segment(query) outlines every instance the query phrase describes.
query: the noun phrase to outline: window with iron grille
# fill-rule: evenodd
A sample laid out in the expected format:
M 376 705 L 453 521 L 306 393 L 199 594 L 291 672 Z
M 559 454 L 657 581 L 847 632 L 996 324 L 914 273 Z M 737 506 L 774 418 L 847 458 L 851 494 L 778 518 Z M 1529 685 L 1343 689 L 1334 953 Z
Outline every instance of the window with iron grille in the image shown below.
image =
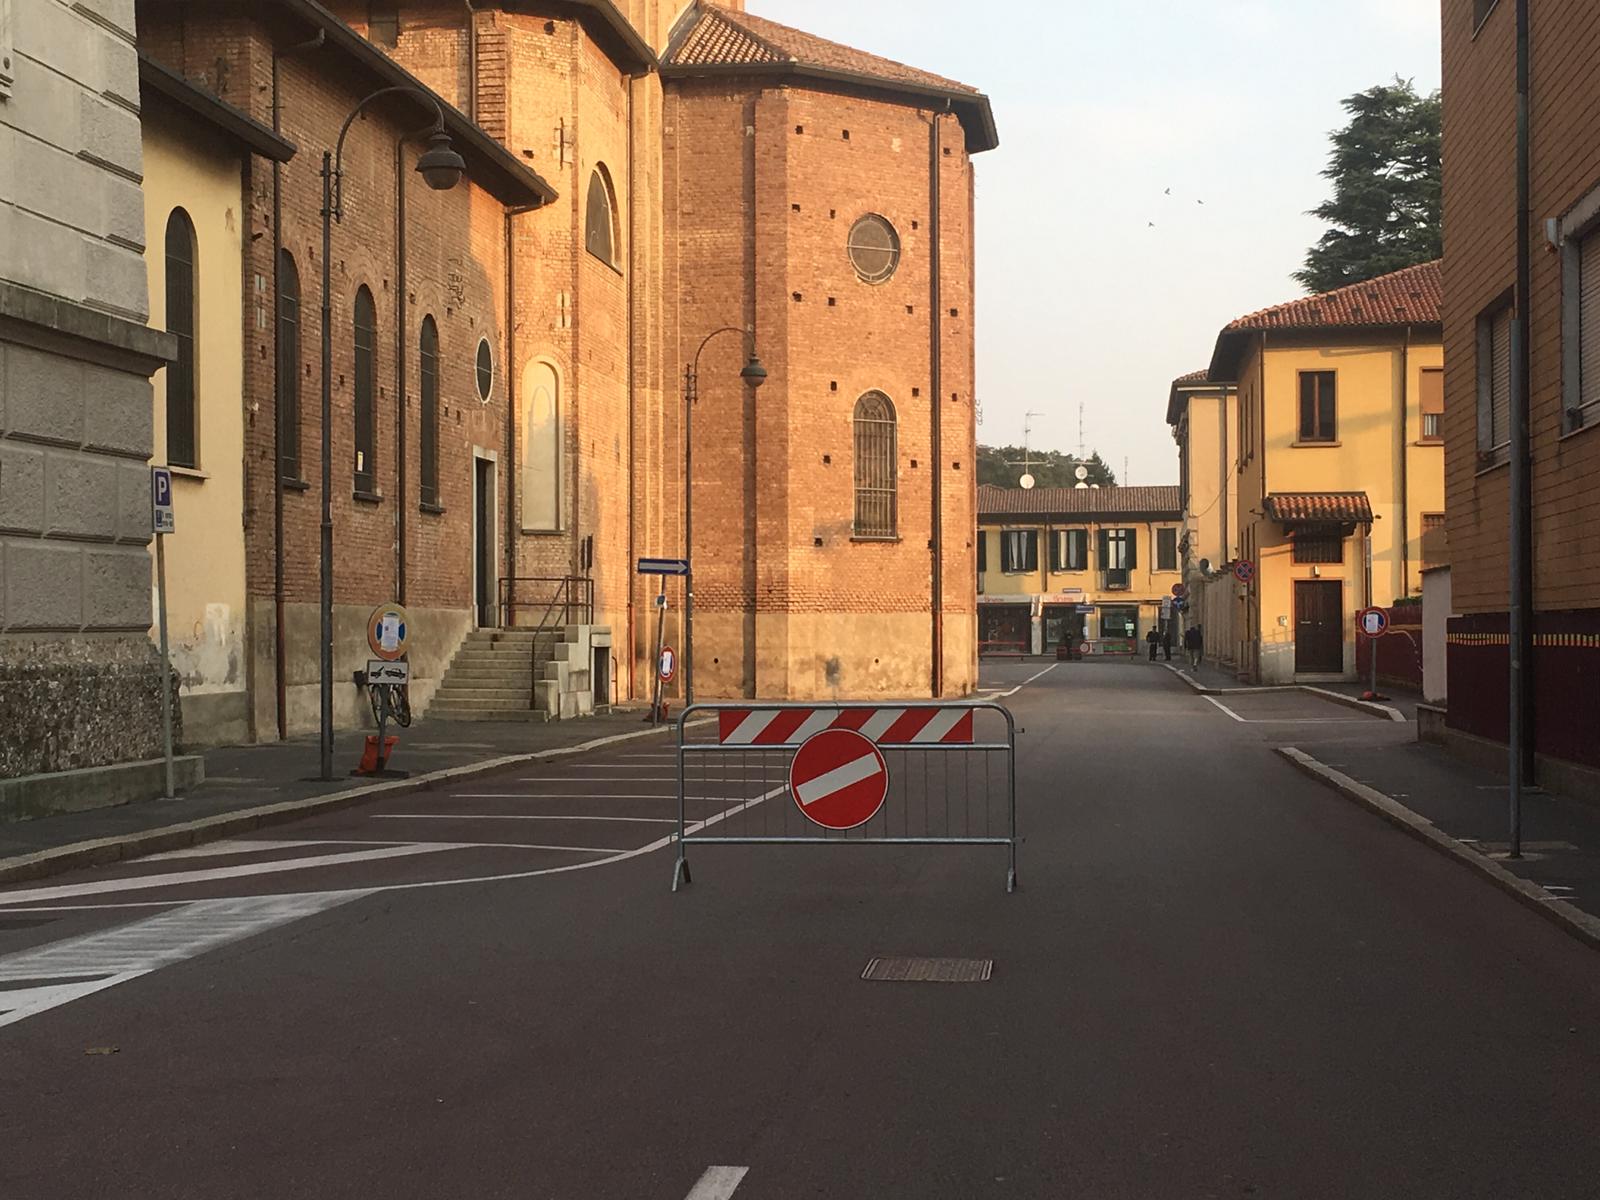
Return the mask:
M 852 264 L 859 278 L 869 284 L 883 283 L 892 277 L 897 269 L 901 254 L 901 244 L 896 230 L 887 219 L 877 214 L 867 214 L 854 223 L 848 236 L 847 247 Z
M 854 477 L 855 489 L 854 536 L 862 538 L 891 538 L 897 535 L 897 477 L 896 420 L 893 405 L 884 393 L 873 391 L 859 397 L 854 410 Z
M 1314 531 L 1296 531 L 1293 537 L 1293 562 L 1300 564 L 1338 564 L 1343 562 L 1343 538 L 1336 532 Z
M 475 364 L 477 389 L 480 401 L 486 403 L 491 399 L 494 375 L 492 347 L 487 337 L 482 337 L 478 343 Z
M 419 342 L 420 362 L 419 367 L 420 389 L 419 415 L 420 431 L 420 499 L 423 504 L 437 506 L 439 502 L 438 474 L 439 392 L 439 336 L 436 321 L 431 315 L 426 315 L 422 323 Z
M 301 295 L 298 271 L 292 255 L 286 250 L 280 250 L 277 272 L 278 314 L 277 376 L 276 381 L 280 452 L 280 478 L 297 481 L 300 477 L 300 315 Z
M 602 163 L 592 171 L 587 192 L 585 230 L 586 249 L 588 253 L 615 268 L 618 264 L 616 249 L 615 201 L 608 171 Z
M 1002 572 L 1008 574 L 1030 573 L 1037 570 L 1038 530 L 1006 530 L 1001 533 Z
M 1087 570 L 1088 564 L 1087 530 L 1083 529 L 1054 530 L 1051 541 L 1051 570 L 1058 572 Z
M 355 491 L 371 494 L 376 492 L 376 452 L 375 356 L 377 340 L 375 303 L 371 291 L 363 284 L 357 291 L 354 308 L 354 377 Z
M 1439 442 L 1442 438 L 1442 418 L 1444 407 L 1443 369 L 1424 369 L 1421 373 L 1420 405 L 1422 426 L 1421 431 L 1421 440 L 1427 442 Z
M 1563 282 L 1563 401 L 1566 412 L 1566 428 L 1572 430 L 1591 423 L 1600 407 L 1600 226 L 1569 242 L 1564 245 Z
M 1481 313 L 1477 320 L 1477 447 L 1481 466 L 1492 466 L 1508 458 L 1511 376 L 1511 339 L 1512 309 L 1508 303 Z
M 1174 528 L 1157 528 L 1156 533 L 1156 570 L 1161 571 L 1178 571 L 1178 531 Z
M 166 369 L 166 418 L 167 464 L 191 468 L 198 468 L 196 393 L 196 319 L 197 247 L 194 226 L 186 211 L 177 207 L 170 214 L 165 233 L 165 294 L 167 331 L 177 338 L 178 356 Z
M 1299 442 L 1330 442 L 1336 440 L 1335 372 L 1328 371 L 1299 372 L 1300 419 Z

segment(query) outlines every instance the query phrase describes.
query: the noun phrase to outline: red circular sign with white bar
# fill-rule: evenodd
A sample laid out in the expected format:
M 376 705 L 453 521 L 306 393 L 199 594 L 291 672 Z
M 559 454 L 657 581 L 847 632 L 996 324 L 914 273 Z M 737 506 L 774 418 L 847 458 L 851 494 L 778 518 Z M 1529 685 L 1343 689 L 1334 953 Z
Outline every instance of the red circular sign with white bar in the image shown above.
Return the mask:
M 878 813 L 886 799 L 889 777 L 886 761 L 872 740 L 853 730 L 836 728 L 817 733 L 799 747 L 790 766 L 790 791 L 798 807 L 809 820 L 827 829 L 846 830 L 862 825 Z

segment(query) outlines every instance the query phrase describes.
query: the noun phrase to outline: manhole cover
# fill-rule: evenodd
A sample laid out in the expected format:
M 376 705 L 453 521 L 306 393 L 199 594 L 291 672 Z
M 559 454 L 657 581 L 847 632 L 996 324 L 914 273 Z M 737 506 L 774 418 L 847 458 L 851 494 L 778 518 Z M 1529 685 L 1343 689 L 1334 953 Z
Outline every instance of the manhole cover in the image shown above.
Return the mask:
M 982 959 L 880 957 L 871 960 L 862 974 L 863 979 L 872 981 L 969 983 L 987 981 L 992 976 L 993 960 Z

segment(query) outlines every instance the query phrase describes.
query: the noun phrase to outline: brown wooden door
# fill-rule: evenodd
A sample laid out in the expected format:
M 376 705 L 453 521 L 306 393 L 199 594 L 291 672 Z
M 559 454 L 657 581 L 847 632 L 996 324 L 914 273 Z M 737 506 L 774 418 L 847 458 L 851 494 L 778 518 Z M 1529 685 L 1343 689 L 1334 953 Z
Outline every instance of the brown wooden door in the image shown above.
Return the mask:
M 1300 673 L 1341 673 L 1344 668 L 1344 644 L 1342 583 L 1338 581 L 1302 581 L 1294 583 L 1295 631 L 1295 672 Z

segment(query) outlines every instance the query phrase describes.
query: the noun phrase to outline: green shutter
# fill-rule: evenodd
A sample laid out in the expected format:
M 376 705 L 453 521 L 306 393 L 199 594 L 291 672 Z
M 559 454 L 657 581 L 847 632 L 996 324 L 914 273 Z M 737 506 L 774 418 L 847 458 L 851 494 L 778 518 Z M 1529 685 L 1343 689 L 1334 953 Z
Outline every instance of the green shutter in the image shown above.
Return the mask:
M 1109 531 L 1101 527 L 1097 532 L 1097 554 L 1099 565 L 1102 570 L 1109 568 Z
M 1130 571 L 1138 568 L 1138 556 L 1137 552 L 1138 540 L 1136 528 L 1130 528 L 1125 531 L 1127 539 L 1126 546 L 1126 560 L 1125 565 Z

